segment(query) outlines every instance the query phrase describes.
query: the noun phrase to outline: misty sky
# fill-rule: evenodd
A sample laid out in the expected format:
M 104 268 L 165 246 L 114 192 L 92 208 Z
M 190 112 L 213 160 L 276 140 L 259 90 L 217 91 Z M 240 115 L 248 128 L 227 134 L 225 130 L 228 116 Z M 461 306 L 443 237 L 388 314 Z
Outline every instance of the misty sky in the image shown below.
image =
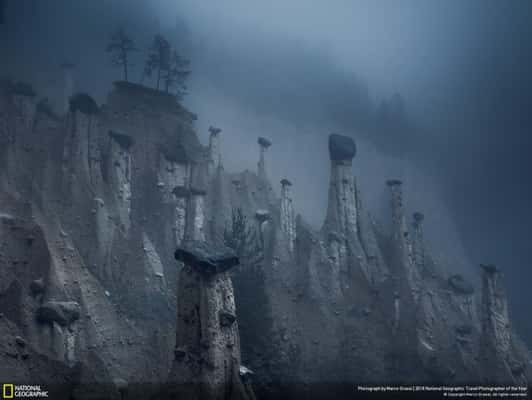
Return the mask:
M 531 157 L 532 105 L 532 1 L 462 0 L 431 1 L 413 0 L 334 1 L 274 0 L 266 1 L 234 0 L 214 1 L 180 0 L 7 1 L 5 24 L 0 26 L 0 75 L 31 81 L 41 93 L 55 99 L 61 88 L 60 62 L 69 61 L 76 64 L 76 87 L 104 102 L 112 81 L 120 78 L 120 71 L 112 68 L 103 49 L 111 31 L 122 24 L 144 50 L 156 32 L 164 33 L 192 62 L 192 72 L 185 104 L 198 115 L 197 130 L 205 144 L 209 124 L 223 128 L 224 165 L 230 170 L 255 169 L 258 155 L 256 137 L 260 135 L 272 138 L 270 175 L 275 182 L 285 176 L 295 182 L 295 204 L 299 212 L 316 227 L 321 224 L 325 212 L 328 165 L 326 147 L 327 135 L 332 132 L 349 134 L 357 140 L 359 149 L 354 168 L 368 205 L 385 223 L 387 202 L 383 181 L 393 175 L 404 179 L 408 208 L 425 212 L 430 246 L 451 264 L 449 270 L 463 270 L 471 276 L 480 262 L 497 264 L 504 270 L 514 324 L 532 348 L 532 321 L 528 316 L 532 303 L 530 258 L 532 217 Z M 399 92 L 408 125 L 375 126 L 383 101 L 389 101 Z M 138 52 L 131 76 L 134 81 L 140 80 L 144 52 Z

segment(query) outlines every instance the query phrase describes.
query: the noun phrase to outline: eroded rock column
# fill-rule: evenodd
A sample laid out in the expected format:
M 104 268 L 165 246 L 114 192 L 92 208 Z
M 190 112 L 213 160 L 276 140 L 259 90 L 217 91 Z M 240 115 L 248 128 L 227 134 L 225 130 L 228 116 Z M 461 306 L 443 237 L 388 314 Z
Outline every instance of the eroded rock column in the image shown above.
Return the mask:
M 186 226 L 185 239 L 188 240 L 192 240 L 205 241 L 205 201 L 206 193 L 205 189 L 192 187 L 190 190 L 188 200 L 186 217 L 187 221 L 185 225 Z
M 271 141 L 263 137 L 259 137 L 258 139 L 259 149 L 260 149 L 258 166 L 258 175 L 260 179 L 266 180 L 267 178 L 265 162 L 265 155 L 268 149 L 271 145 Z
M 345 263 L 346 257 L 345 250 L 346 252 L 345 239 L 340 236 L 335 232 L 329 232 L 327 240 L 328 245 L 327 248 L 331 266 L 330 281 L 330 287 L 333 298 L 340 298 L 342 293 L 341 286 L 341 266 Z
M 396 334 L 399 328 L 400 322 L 400 309 L 401 301 L 400 296 L 398 291 L 394 291 L 393 295 L 394 303 L 394 316 L 392 328 L 393 329 L 393 333 Z
M 402 195 L 402 181 L 395 179 L 386 181 L 391 193 L 392 223 L 393 237 L 398 253 L 399 261 L 401 268 L 403 268 L 415 302 L 418 300 L 421 286 L 420 279 L 420 275 L 414 262 L 412 245 L 404 214 Z
M 76 331 L 73 325 L 79 319 L 81 310 L 79 304 L 74 301 L 45 301 L 36 311 L 36 319 L 42 326 L 44 333 L 47 331 L 51 347 L 51 351 L 55 359 L 66 362 L 70 367 L 75 364 L 77 358 L 75 353 L 76 343 Z
M 335 247 L 330 249 L 331 259 L 336 260 L 334 268 L 339 268 L 343 280 L 353 272 L 353 268 L 359 269 L 371 285 L 379 280 L 378 264 L 375 253 L 372 249 L 369 253 L 363 242 L 363 234 L 360 229 L 359 212 L 359 202 L 355 178 L 352 171 L 352 161 L 356 153 L 356 145 L 352 138 L 336 134 L 330 134 L 328 144 L 331 163 L 331 171 L 328 196 L 328 205 L 326 218 L 322 231 L 327 238 L 332 232 L 339 239 L 332 242 L 328 240 L 330 246 Z
M 161 260 L 154 245 L 146 233 L 144 232 L 142 235 L 144 258 L 144 262 L 147 282 L 152 286 L 153 290 L 164 292 L 166 291 L 166 279 L 164 273 L 164 268 Z
M 184 239 L 186 230 L 187 207 L 189 195 L 189 190 L 184 186 L 177 186 L 173 189 L 172 193 L 174 197 L 175 210 L 174 211 L 174 236 L 176 247 L 180 245 Z
M 228 271 L 240 262 L 233 251 L 225 247 L 215 247 L 204 242 L 187 241 L 175 252 L 175 258 L 185 264 L 179 276 L 177 323 L 175 357 L 169 379 L 171 390 L 176 392 L 177 398 L 196 399 L 250 399 L 254 397 L 250 386 L 242 382 L 240 375 L 245 369 L 240 366 L 240 349 L 233 288 Z
M 328 240 L 330 246 L 334 246 L 330 251 L 332 259 L 337 259 L 335 268 L 339 267 L 344 279 L 357 270 L 363 274 L 368 283 L 372 286 L 383 279 L 384 274 L 377 244 L 368 214 L 363 212 L 361 199 L 359 197 L 355 178 L 352 168 L 352 162 L 356 152 L 356 145 L 353 139 L 347 136 L 330 134 L 328 144 L 331 168 L 328 196 L 328 204 L 326 218 L 322 230 L 324 240 L 332 233 L 340 240 L 332 241 Z M 340 258 L 336 257 L 336 253 L 340 254 Z
M 296 235 L 295 218 L 291 193 L 291 187 L 292 185 L 290 181 L 286 179 L 282 179 L 281 182 L 281 228 L 285 235 L 288 243 L 289 251 L 292 253 L 294 249 Z
M 157 176 L 157 186 L 162 195 L 162 199 L 163 203 L 172 203 L 174 199 L 174 191 L 176 187 L 183 187 L 188 184 L 190 176 L 190 165 L 186 163 L 174 161 L 167 159 L 164 155 L 160 154 Z
M 485 338 L 495 351 L 500 355 L 504 356 L 509 353 L 511 342 L 511 336 L 507 300 L 501 281 L 501 272 L 493 265 L 481 265 L 482 269 L 482 310 L 481 321 L 482 331 Z
M 130 224 L 131 202 L 131 173 L 132 169 L 131 160 L 131 147 L 133 144 L 133 140 L 130 136 L 116 132 L 110 130 L 109 134 L 110 140 L 110 147 L 109 151 L 110 163 L 109 161 L 110 174 L 117 203 L 120 221 L 127 232 Z
M 356 153 L 356 145 L 352 139 L 341 135 L 333 134 L 329 136 L 329 151 L 331 163 L 331 172 L 329 188 L 328 208 L 325 226 L 330 231 L 335 231 L 346 236 L 348 238 L 357 232 L 357 212 L 356 191 L 354 177 L 352 171 L 352 160 Z
M 419 271 L 424 271 L 425 267 L 425 253 L 424 244 L 423 225 L 424 215 L 418 211 L 413 214 L 413 222 L 412 224 L 413 230 L 412 247 L 413 259 Z
M 520 385 L 526 385 L 529 380 L 526 371 L 526 359 L 519 355 L 513 342 L 509 318 L 507 298 L 502 283 L 502 273 L 493 265 L 481 265 L 482 271 L 481 323 L 482 335 L 481 347 L 482 365 L 485 375 L 489 382 L 495 382 L 506 383 L 510 382 Z
M 448 285 L 451 290 L 452 300 L 465 316 L 467 316 L 471 323 L 478 323 L 478 321 L 475 304 L 474 297 L 475 290 L 473 285 L 460 274 L 456 274 L 448 277 Z
M 210 175 L 217 169 L 221 162 L 221 158 L 220 137 L 221 129 L 210 126 L 209 129 L 210 136 L 209 137 L 209 163 Z
M 256 211 L 255 216 L 258 226 L 259 237 L 261 248 L 263 251 L 270 248 L 270 234 L 271 216 L 269 210 L 261 209 Z
M 63 157 L 65 165 L 68 169 L 66 176 L 71 184 L 77 185 L 81 182 L 87 181 L 97 193 L 102 180 L 102 156 L 99 145 L 99 118 L 97 114 L 82 108 L 78 108 L 72 110 L 68 115 L 66 120 L 67 128 L 69 132 L 65 139 L 65 146 L 63 150 Z
M 162 153 L 159 160 L 158 179 L 157 185 L 162 197 L 162 202 L 170 205 L 172 209 L 172 218 L 171 227 L 174 238 L 174 243 L 177 247 L 184 238 L 185 232 L 187 201 L 190 194 L 188 187 L 191 169 L 190 164 L 167 159 Z

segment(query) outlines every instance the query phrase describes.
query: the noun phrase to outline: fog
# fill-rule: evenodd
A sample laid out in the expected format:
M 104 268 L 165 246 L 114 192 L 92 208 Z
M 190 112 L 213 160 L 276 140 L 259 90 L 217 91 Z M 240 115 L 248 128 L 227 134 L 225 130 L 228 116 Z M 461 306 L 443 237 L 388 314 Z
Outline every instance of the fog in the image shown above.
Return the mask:
M 0 25 L 1 75 L 31 81 L 41 94 L 56 100 L 61 88 L 60 62 L 69 61 L 76 64 L 76 89 L 88 92 L 103 103 L 112 81 L 121 78 L 120 71 L 112 68 L 104 49 L 111 31 L 122 24 L 143 50 L 157 31 L 165 34 L 191 61 L 192 71 L 184 104 L 198 115 L 197 131 L 205 144 L 209 124 L 223 128 L 223 165 L 229 170 L 255 169 L 258 158 L 257 135 L 272 138 L 269 172 L 274 184 L 284 177 L 293 180 L 296 210 L 316 228 L 322 223 L 326 205 L 328 174 L 327 135 L 335 131 L 355 137 L 359 150 L 353 166 L 367 206 L 383 224 L 389 216 L 384 180 L 391 177 L 403 178 L 407 207 L 425 213 L 429 243 L 450 271 L 459 271 L 474 278 L 479 262 L 495 263 L 504 270 L 512 317 L 518 331 L 532 346 L 532 321 L 527 317 L 532 298 L 529 288 L 532 277 L 529 260 L 532 193 L 530 174 L 532 83 L 532 3 L 523 1 L 470 0 L 333 1 L 273 0 L 267 2 L 238 0 L 210 1 L 185 0 L 43 1 L 6 1 L 4 24 Z M 141 51 L 136 56 L 131 76 L 134 82 L 140 79 L 145 53 Z

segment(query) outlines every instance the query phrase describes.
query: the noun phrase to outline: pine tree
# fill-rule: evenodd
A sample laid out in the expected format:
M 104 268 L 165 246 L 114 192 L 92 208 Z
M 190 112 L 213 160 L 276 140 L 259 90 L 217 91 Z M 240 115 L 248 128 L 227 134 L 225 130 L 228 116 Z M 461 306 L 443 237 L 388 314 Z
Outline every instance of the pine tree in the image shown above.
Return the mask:
M 189 67 L 190 61 L 179 54 L 175 48 L 174 48 L 171 55 L 169 64 L 164 77 L 165 89 L 168 93 L 171 87 L 176 86 L 176 95 L 179 100 L 186 94 L 186 88 L 185 81 L 190 73 Z
M 159 90 L 160 86 L 160 82 L 164 72 L 170 70 L 171 62 L 170 64 L 171 57 L 170 44 L 161 34 L 156 34 L 150 48 L 144 71 L 145 76 L 151 77 L 153 72 L 156 71 L 156 89 Z
M 111 35 L 111 39 L 110 43 L 106 46 L 106 51 L 111 54 L 111 60 L 114 66 L 123 67 L 124 77 L 125 81 L 128 81 L 128 67 L 130 62 L 129 55 L 132 52 L 138 51 L 133 40 L 127 35 L 122 27 L 121 27 Z

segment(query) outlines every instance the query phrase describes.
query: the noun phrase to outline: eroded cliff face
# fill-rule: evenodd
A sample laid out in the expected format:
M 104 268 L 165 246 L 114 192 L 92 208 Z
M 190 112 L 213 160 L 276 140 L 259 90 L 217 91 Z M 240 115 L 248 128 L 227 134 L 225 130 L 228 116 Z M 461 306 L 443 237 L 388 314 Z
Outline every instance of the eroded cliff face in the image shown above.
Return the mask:
M 270 199 L 269 184 L 263 181 L 269 164 L 261 144 L 258 173 L 227 174 L 220 168 L 214 178 L 213 192 L 220 210 L 242 209 L 250 222 L 257 219 L 256 229 L 261 240 L 262 261 L 236 270 L 233 274 L 242 340 L 242 358 L 244 363 L 256 372 L 254 380 L 259 396 L 280 396 L 274 391 L 280 387 L 316 394 L 317 383 L 380 382 L 489 382 L 491 376 L 480 369 L 483 338 L 494 336 L 483 331 L 479 314 L 481 299 L 475 288 L 460 275 L 447 276 L 441 272 L 446 266 L 436 266 L 424 242 L 422 213 L 415 213 L 409 222 L 404 212 L 402 182 L 392 179 L 386 183 L 390 189 L 390 212 L 392 232 L 380 231 L 364 208 L 352 169 L 355 147 L 350 138 L 331 134 L 329 145 L 331 168 L 328 212 L 323 227 L 318 231 L 309 227 L 300 216 L 295 218 L 295 233 L 290 227 L 297 205 L 291 202 L 289 189 L 292 183 L 283 178 L 280 185 L 280 200 L 276 203 Z M 520 382 L 523 364 L 513 363 L 517 375 L 504 375 L 507 382 Z M 516 345 L 510 359 L 527 357 L 522 345 Z M 219 195 L 221 181 L 232 182 L 230 194 Z M 487 369 L 505 368 L 503 362 L 491 361 Z M 222 226 L 214 227 L 214 236 L 221 237 Z M 266 139 L 270 151 L 275 151 L 275 145 Z
M 0 376 L 23 380 L 32 375 L 49 383 L 57 379 L 46 373 L 48 367 L 72 384 L 72 391 L 81 382 L 114 382 L 115 396 L 128 384 L 175 382 L 180 358 L 182 345 L 196 346 L 199 353 L 214 349 L 200 363 L 231 363 L 230 373 L 251 376 L 259 399 L 313 393 L 344 386 L 352 394 L 352 382 L 487 382 L 493 379 L 510 383 L 531 380 L 526 348 L 511 330 L 500 275 L 485 271 L 482 295 L 460 276 L 445 276 L 428 251 L 423 239 L 423 216 L 416 212 L 410 226 L 404 213 L 401 181 L 389 180 L 391 233 L 378 228 L 364 206 L 352 167 L 357 148 L 351 138 L 334 134 L 329 139 L 330 170 L 329 201 L 326 220 L 320 229 L 312 229 L 298 214 L 290 192 L 289 175 L 276 186 L 268 180 L 269 155 L 276 147 L 267 138 L 258 138 L 258 171 L 228 172 L 223 168 L 222 130 L 211 127 L 209 146 L 200 145 L 193 127 L 194 116 L 176 103 L 173 97 L 135 85 L 118 82 L 99 110 L 78 100 L 64 117 L 56 117 L 35 106 L 35 98 L 4 88 L 0 94 L 0 328 L 8 339 L 0 355 L 9 369 L 0 369 Z M 194 269 L 173 259 L 175 249 L 190 240 L 204 243 L 234 245 L 242 264 L 200 284 L 201 278 Z M 212 318 L 197 326 L 185 321 L 196 303 Z M 193 335 L 206 328 L 210 344 Z M 224 326 L 220 321 L 234 318 L 239 324 Z M 14 336 L 24 339 L 24 346 L 18 345 Z M 243 236 L 233 230 L 244 225 Z M 229 303 L 220 302 L 227 295 Z
M 10 227 L 2 236 L 2 277 L 5 308 L 19 304 L 8 319 L 16 322 L 29 347 L 36 352 L 73 368 L 78 364 L 95 373 L 95 379 L 105 382 L 164 382 L 173 359 L 175 332 L 176 287 L 178 270 L 172 252 L 184 237 L 188 207 L 202 209 L 201 190 L 192 193 L 193 201 L 185 202 L 182 189 L 201 185 L 201 168 L 194 165 L 202 162 L 204 154 L 191 125 L 193 115 L 177 106 L 174 99 L 139 87 L 118 83 L 110 94 L 106 105 L 97 111 L 88 108 L 82 103 L 73 103 L 65 118 L 53 118 L 44 112 L 35 112 L 35 100 L 27 96 L 21 99 L 6 90 L 1 95 L 2 132 L 1 212 Z M 38 319 L 39 307 L 49 304 L 72 304 L 79 310 L 77 317 L 65 323 L 57 314 L 65 314 L 59 307 Z M 21 251 L 10 230 L 23 230 L 36 237 Z M 41 261 L 35 266 L 26 261 L 34 249 L 39 249 Z M 33 280 L 43 287 L 35 296 L 29 292 Z M 196 220 L 189 230 L 202 230 L 197 212 Z M 20 263 L 10 260 L 16 255 L 22 259 Z M 19 359 L 22 368 L 27 361 Z

